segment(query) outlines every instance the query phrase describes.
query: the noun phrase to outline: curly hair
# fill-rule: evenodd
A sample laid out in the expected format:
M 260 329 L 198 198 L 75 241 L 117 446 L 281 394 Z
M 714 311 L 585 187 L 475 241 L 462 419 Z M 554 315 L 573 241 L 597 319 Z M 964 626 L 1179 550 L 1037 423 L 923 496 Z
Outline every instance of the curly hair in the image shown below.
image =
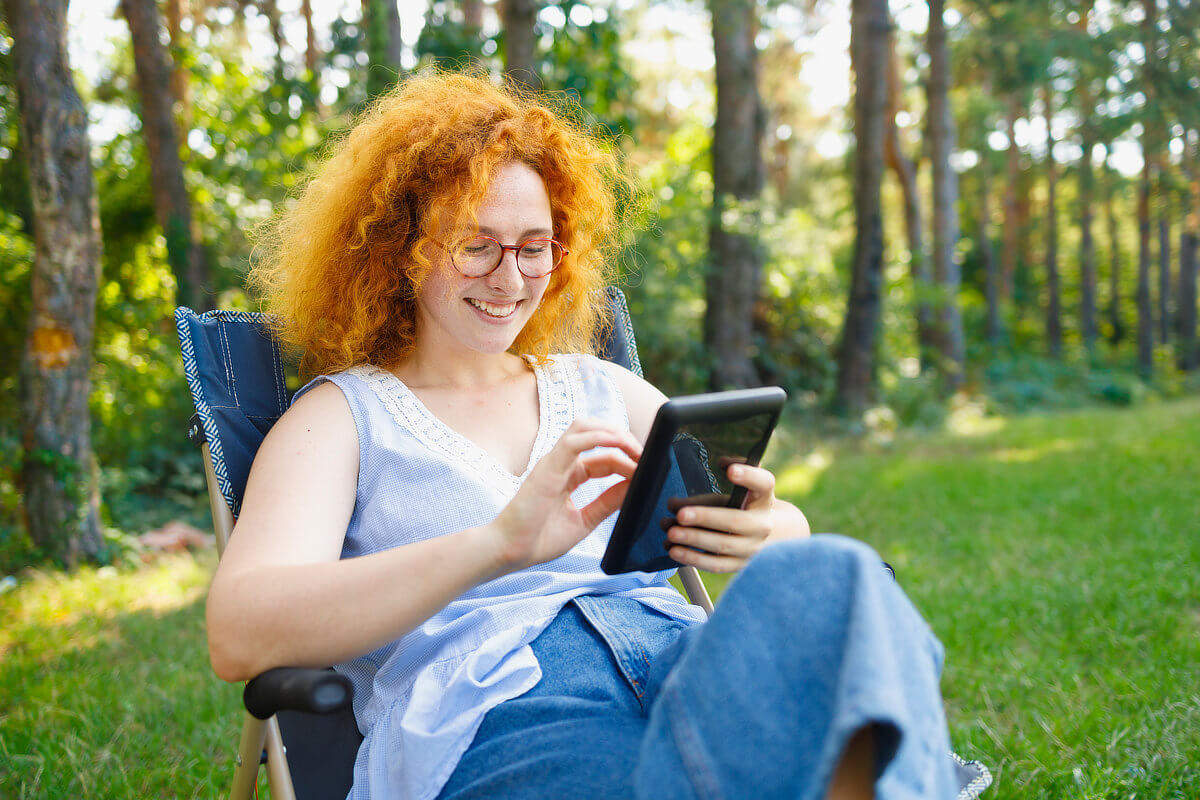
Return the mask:
M 336 372 L 366 362 L 390 368 L 406 359 L 415 348 L 417 294 L 434 265 L 429 254 L 438 252 L 437 232 L 475 227 L 477 210 L 498 167 L 513 160 L 527 164 L 541 176 L 549 193 L 554 234 L 569 252 L 551 278 L 540 307 L 515 340 L 511 350 L 544 361 L 550 353 L 594 351 L 597 331 L 611 323 L 596 293 L 609 281 L 608 256 L 620 227 L 617 212 L 634 187 L 609 148 L 533 94 L 509 86 L 501 88 L 476 75 L 430 71 L 413 76 L 373 102 L 347 134 L 331 144 L 327 157 L 315 168 L 292 206 L 266 223 L 249 283 L 262 293 L 264 309 L 275 316 L 279 340 L 301 352 L 301 372 L 306 375 Z

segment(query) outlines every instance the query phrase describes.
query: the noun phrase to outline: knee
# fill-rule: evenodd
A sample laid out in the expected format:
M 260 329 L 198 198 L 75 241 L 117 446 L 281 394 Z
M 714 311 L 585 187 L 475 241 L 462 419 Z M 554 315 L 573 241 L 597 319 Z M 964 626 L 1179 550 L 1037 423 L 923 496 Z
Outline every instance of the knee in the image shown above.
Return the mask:
M 849 580 L 860 574 L 875 574 L 886 575 L 881 558 L 870 546 L 849 537 L 833 534 L 818 534 L 807 538 L 781 541 L 767 546 L 750 561 L 745 570 L 766 573 L 776 578 L 794 580 L 805 575 L 818 575 L 825 579 L 835 575 Z

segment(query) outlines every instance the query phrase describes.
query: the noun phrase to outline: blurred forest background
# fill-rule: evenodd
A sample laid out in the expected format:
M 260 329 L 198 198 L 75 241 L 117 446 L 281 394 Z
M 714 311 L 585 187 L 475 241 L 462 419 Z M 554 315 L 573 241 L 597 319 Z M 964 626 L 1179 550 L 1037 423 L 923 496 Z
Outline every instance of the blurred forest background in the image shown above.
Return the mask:
M 252 228 L 287 202 L 332 136 L 344 131 L 370 98 L 422 67 L 475 67 L 579 101 L 584 123 L 606 136 L 642 181 L 641 225 L 627 231 L 619 265 L 648 377 L 669 394 L 760 383 L 783 384 L 806 421 L 850 431 L 939 424 L 964 403 L 1005 414 L 1095 404 L 1129 405 L 1198 388 L 1196 247 L 1200 221 L 1200 4 L 1190 0 L 928 0 L 689 0 L 161 0 L 78 0 L 69 17 L 66 0 L 3 0 L 0 22 L 0 574 L 37 562 L 112 561 L 129 546 L 130 537 L 176 517 L 207 525 L 200 455 L 184 436 L 191 411 L 172 316 L 173 307 L 254 309 L 242 283 L 254 256 Z

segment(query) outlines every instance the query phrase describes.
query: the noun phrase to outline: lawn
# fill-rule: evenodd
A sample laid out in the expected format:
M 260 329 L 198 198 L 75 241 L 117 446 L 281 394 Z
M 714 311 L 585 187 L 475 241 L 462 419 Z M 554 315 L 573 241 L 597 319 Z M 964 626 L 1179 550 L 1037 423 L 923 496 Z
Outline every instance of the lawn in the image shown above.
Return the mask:
M 960 419 L 947 433 L 901 436 L 890 442 L 807 443 L 796 427 L 786 430 L 773 454 L 781 494 L 802 505 L 816 530 L 834 530 L 866 540 L 886 557 L 947 648 L 945 690 L 955 746 L 964 756 L 983 759 L 997 776 L 992 798 L 1200 798 L 1200 569 L 1200 400 L 1191 399 L 1121 411 L 1099 410 L 1012 419 Z M 211 678 L 204 649 L 203 594 L 214 557 L 165 556 L 143 566 L 22 575 L 18 587 L 0 597 L 0 797 L 213 797 L 225 792 L 238 731 L 238 689 Z

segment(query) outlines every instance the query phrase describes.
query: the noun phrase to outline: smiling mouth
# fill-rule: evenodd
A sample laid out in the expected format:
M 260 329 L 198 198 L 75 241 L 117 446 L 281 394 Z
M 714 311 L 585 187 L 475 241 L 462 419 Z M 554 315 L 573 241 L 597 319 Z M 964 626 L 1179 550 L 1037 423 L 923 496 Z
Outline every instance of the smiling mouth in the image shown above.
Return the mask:
M 467 302 L 487 315 L 494 318 L 504 318 L 510 316 L 516 309 L 518 303 L 502 304 L 498 304 L 490 303 L 472 298 L 466 298 Z

